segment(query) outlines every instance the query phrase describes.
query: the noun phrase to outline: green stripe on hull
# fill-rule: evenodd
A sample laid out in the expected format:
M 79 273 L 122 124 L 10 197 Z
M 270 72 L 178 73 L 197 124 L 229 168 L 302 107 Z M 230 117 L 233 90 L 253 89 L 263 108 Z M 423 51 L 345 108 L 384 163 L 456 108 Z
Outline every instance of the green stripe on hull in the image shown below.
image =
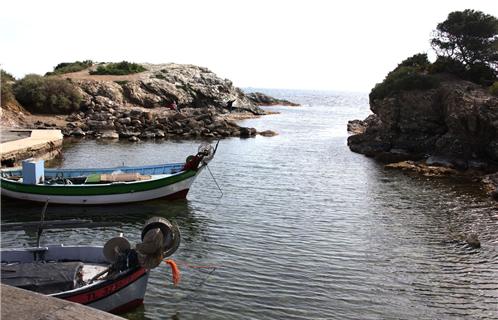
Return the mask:
M 138 192 L 151 190 L 174 184 L 194 176 L 198 172 L 191 170 L 165 178 L 131 183 L 117 183 L 101 185 L 32 185 L 13 182 L 3 179 L 1 181 L 1 188 L 12 191 L 23 193 L 46 195 L 77 196 L 96 195 L 124 194 L 134 192 Z

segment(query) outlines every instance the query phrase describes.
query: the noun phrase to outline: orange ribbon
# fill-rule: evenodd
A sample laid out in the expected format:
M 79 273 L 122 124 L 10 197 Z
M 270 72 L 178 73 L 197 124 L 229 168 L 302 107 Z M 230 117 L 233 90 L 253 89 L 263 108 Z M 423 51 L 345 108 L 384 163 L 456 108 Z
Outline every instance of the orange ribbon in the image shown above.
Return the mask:
M 176 263 L 171 259 L 165 259 L 164 262 L 171 267 L 172 271 L 172 277 L 173 283 L 176 287 L 179 283 L 181 278 L 180 271 Z

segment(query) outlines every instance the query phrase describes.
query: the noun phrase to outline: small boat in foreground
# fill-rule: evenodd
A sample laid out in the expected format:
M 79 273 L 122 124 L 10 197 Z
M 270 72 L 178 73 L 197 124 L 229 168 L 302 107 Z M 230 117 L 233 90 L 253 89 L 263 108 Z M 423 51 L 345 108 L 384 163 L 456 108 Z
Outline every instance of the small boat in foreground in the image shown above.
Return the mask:
M 0 173 L 2 196 L 23 200 L 64 204 L 94 205 L 126 203 L 144 201 L 161 198 L 172 199 L 179 199 L 186 198 L 188 192 L 196 177 L 214 156 L 216 149 L 209 144 L 204 144 L 199 147 L 198 153 L 187 157 L 186 162 L 134 167 L 121 167 L 98 169 L 45 169 L 42 162 L 24 161 L 22 168 L 2 169 Z
M 142 304 L 144 299 L 150 270 L 158 266 L 164 258 L 174 253 L 180 244 L 180 233 L 177 226 L 162 218 L 151 218 L 146 223 L 142 231 L 142 242 L 132 249 L 129 242 L 123 237 L 116 237 L 109 240 L 104 246 L 68 246 L 62 245 L 12 249 L 2 249 L 0 259 L 1 279 L 2 283 L 78 303 L 108 312 L 117 313 L 127 312 Z M 172 260 L 165 260 L 171 266 L 174 272 L 177 267 Z

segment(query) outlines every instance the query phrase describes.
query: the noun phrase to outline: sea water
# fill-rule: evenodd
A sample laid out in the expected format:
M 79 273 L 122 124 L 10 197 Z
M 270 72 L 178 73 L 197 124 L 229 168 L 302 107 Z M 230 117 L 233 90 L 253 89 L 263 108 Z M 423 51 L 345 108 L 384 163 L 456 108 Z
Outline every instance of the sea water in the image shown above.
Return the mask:
M 130 319 L 454 319 L 498 319 L 498 208 L 483 193 L 477 183 L 448 178 L 428 178 L 385 169 L 383 165 L 347 149 L 347 120 L 365 118 L 369 113 L 367 94 L 303 91 L 265 90 L 268 94 L 300 103 L 301 107 L 267 107 L 278 114 L 242 121 L 240 125 L 279 132 L 276 137 L 232 138 L 222 140 L 209 169 L 223 191 L 222 195 L 208 170 L 203 171 L 194 184 L 186 200 L 170 202 L 159 200 L 139 204 L 93 207 L 48 206 L 47 219 L 77 218 L 121 222 L 123 227 L 71 230 L 46 230 L 42 243 L 87 244 L 101 245 L 121 232 L 133 243 L 139 241 L 142 224 L 149 217 L 160 216 L 176 221 L 182 233 L 182 244 L 173 257 L 180 267 L 182 279 L 177 287 L 172 285 L 170 269 L 165 265 L 152 270 L 144 306 L 124 316 Z M 63 158 L 56 164 L 66 167 L 97 167 L 152 164 L 182 161 L 190 154 L 194 154 L 200 141 L 149 141 L 137 143 L 84 140 L 78 143 L 65 146 Z M 42 206 L 3 201 L 2 206 L 2 222 L 39 219 Z M 1 246 L 6 247 L 36 244 L 36 233 L 3 232 Z M 462 239 L 472 231 L 478 234 L 482 245 L 480 249 L 469 248 Z

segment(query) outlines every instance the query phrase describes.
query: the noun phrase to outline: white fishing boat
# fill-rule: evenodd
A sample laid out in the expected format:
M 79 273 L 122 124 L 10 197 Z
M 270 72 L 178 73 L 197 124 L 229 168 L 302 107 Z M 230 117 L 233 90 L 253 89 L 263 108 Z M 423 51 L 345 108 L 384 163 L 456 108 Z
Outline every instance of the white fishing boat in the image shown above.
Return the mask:
M 142 233 L 142 242 L 132 249 L 129 242 L 124 237 L 116 237 L 111 239 L 103 246 L 80 246 L 52 245 L 27 248 L 2 249 L 0 258 L 1 278 L 2 283 L 78 303 L 108 312 L 119 313 L 128 311 L 142 304 L 144 299 L 150 270 L 158 266 L 164 258 L 169 256 L 176 251 L 180 243 L 180 234 L 178 228 L 165 219 L 159 218 L 152 218 L 147 221 Z M 166 260 L 177 273 L 177 267 L 172 260 Z
M 186 162 L 132 167 L 97 168 L 75 169 L 45 169 L 42 161 L 23 161 L 23 168 L 4 169 L 0 170 L 1 188 L 1 195 L 21 200 L 34 201 L 43 203 L 47 201 L 58 204 L 91 205 L 113 204 L 145 201 L 159 198 L 172 199 L 186 198 L 192 184 L 198 175 L 214 156 L 216 149 L 209 144 L 204 144 L 199 147 L 198 153 L 187 157 Z

